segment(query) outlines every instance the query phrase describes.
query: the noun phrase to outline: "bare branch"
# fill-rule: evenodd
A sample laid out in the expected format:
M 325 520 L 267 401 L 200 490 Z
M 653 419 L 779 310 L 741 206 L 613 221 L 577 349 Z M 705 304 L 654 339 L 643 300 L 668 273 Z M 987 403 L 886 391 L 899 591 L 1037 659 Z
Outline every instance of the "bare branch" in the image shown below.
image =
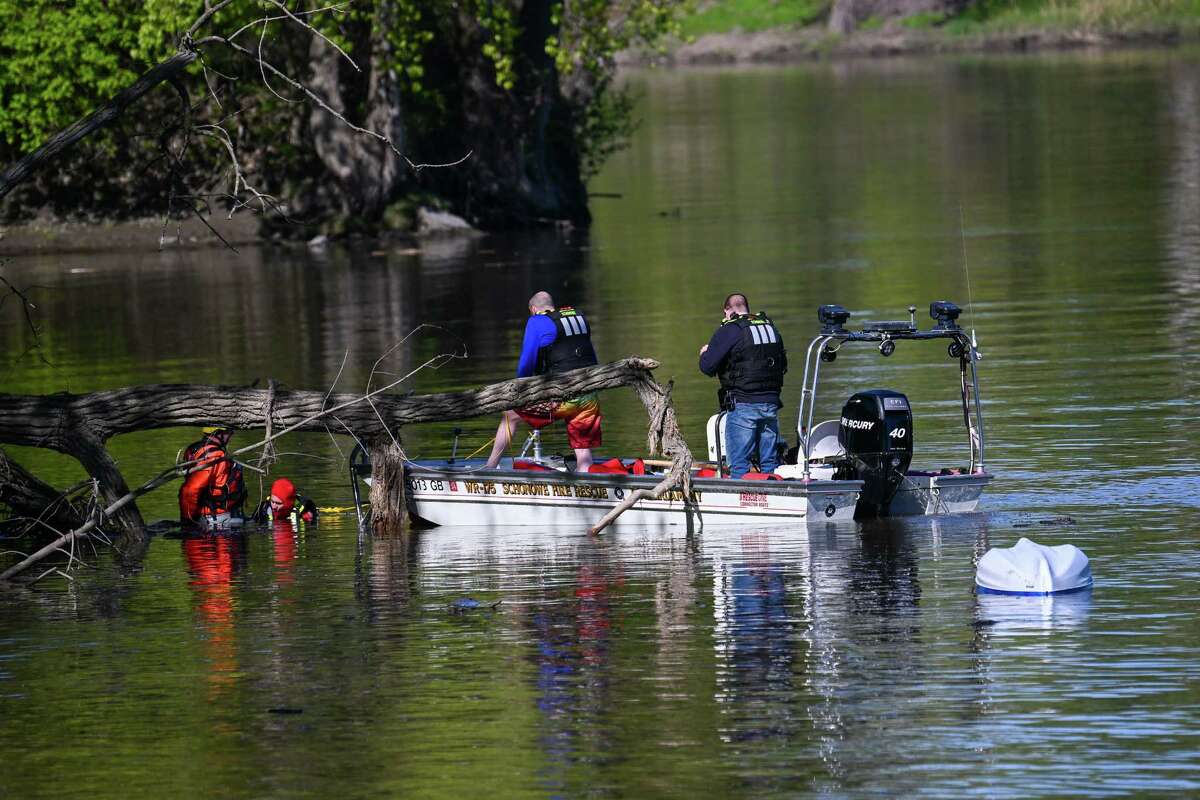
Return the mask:
M 470 158 L 473 154 L 473 149 L 459 159 L 453 162 L 438 164 L 415 164 L 404 155 L 404 159 L 413 170 L 418 173 L 423 169 L 428 168 L 446 168 L 460 165 Z
M 41 348 L 40 330 L 33 318 L 33 312 L 37 307 L 28 297 L 27 292 L 32 289 L 47 289 L 48 287 L 37 285 L 30 286 L 23 290 L 19 289 L 2 275 L 0 275 L 0 283 L 7 287 L 12 296 L 16 297 L 21 304 L 22 314 L 32 338 L 32 343 L 18 355 L 16 361 L 21 359 L 30 352 L 36 351 L 40 360 L 49 367 L 53 365 L 47 358 Z M 0 309 L 9 295 L 0 296 Z
M 289 19 L 323 40 L 340 53 L 357 71 L 361 72 L 361 68 L 357 64 L 338 44 L 326 36 L 313 26 L 300 18 L 328 12 L 335 13 L 341 13 L 347 4 L 343 3 L 303 12 L 291 12 L 280 0 L 268 0 L 274 5 L 283 11 L 283 15 L 277 16 L 266 16 L 248 23 L 231 34 L 227 38 L 232 40 L 245 31 L 260 24 L 264 24 L 264 32 L 267 23 Z
M 221 0 L 214 6 L 209 5 L 210 0 L 205 0 L 206 10 L 192 25 L 186 32 L 183 37 L 185 43 L 189 43 L 203 25 L 215 16 L 220 10 L 231 4 L 234 0 Z M 193 43 L 193 46 L 198 46 L 199 43 Z

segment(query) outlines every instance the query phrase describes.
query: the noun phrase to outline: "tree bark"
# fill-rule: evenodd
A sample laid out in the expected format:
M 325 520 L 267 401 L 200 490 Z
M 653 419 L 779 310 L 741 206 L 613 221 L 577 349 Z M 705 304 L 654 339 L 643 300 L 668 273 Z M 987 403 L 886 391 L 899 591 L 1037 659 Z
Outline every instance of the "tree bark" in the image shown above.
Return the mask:
M 125 109 L 161 83 L 174 80 L 198 56 L 194 50 L 181 50 L 145 73 L 133 84 L 120 92 L 111 100 L 88 116 L 55 135 L 39 148 L 13 164 L 0 175 L 0 200 L 14 188 L 57 156 L 71 148 L 75 143 L 107 125 L 123 113 Z
M 855 0 L 835 0 L 831 10 L 828 22 L 828 29 L 834 33 L 844 35 L 852 33 L 857 27 L 857 21 L 855 13 Z
M 73 439 L 89 433 L 104 443 L 113 436 L 138 431 L 182 426 L 227 425 L 235 429 L 263 428 L 268 389 L 186 384 L 157 384 L 83 394 L 25 395 L 0 394 L 0 444 L 42 447 L 73 455 Z M 373 396 L 373 406 L 363 402 L 339 411 L 330 418 L 307 419 L 321 415 L 326 409 L 360 400 L 362 395 L 308 391 L 276 391 L 272 408 L 273 427 L 310 431 L 343 431 L 342 423 L 362 438 L 371 438 L 410 424 L 453 420 L 485 415 L 537 402 L 570 398 L 588 392 L 631 385 L 659 364 L 653 360 L 637 357 L 557 374 L 515 379 L 463 392 L 410 396 L 383 394 Z
M 375 138 L 360 135 L 317 106 L 313 106 L 309 116 L 309 126 L 315 151 L 338 186 L 344 211 L 371 221 L 377 220 L 403 183 L 405 166 L 399 157 L 384 143 Z M 367 111 L 362 122 L 363 127 L 380 132 L 401 152 L 406 144 L 398 76 L 390 66 L 391 50 L 386 34 L 390 12 L 390 1 L 379 2 L 378 29 L 372 36 L 366 104 Z M 344 115 L 348 112 L 342 89 L 341 70 L 350 68 L 343 56 L 321 37 L 313 37 L 308 51 L 312 75 L 311 88 L 326 99 L 330 106 Z
M 404 455 L 400 447 L 389 436 L 372 441 L 370 448 L 372 471 L 372 481 L 370 494 L 371 514 L 371 526 L 376 535 L 391 535 L 402 532 L 407 519 L 407 505 L 404 460 Z
M 74 440 L 68 453 L 77 459 L 90 475 L 97 480 L 102 505 L 110 506 L 131 492 L 115 461 L 107 451 L 102 440 L 84 433 Z M 132 503 L 118 508 L 109 518 L 120 530 L 135 530 L 144 527 L 144 521 L 136 504 Z

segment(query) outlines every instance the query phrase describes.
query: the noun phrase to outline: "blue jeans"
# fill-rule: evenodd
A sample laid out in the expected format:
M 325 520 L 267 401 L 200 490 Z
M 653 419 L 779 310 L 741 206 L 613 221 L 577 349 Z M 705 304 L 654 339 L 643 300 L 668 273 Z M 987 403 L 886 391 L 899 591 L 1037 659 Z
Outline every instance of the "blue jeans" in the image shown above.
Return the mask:
M 778 466 L 777 446 L 779 441 L 778 408 L 774 403 L 749 403 L 737 402 L 733 411 L 727 413 L 725 427 L 725 440 L 732 479 L 740 478 L 751 469 L 751 460 L 756 456 L 761 472 L 772 473 Z

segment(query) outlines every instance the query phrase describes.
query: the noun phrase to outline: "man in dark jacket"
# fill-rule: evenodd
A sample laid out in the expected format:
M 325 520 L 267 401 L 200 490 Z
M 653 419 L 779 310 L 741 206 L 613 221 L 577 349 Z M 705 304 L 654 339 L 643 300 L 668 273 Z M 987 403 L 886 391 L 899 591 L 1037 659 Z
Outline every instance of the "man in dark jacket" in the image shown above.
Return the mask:
M 778 447 L 779 441 L 778 410 L 782 405 L 780 395 L 787 366 L 786 353 L 781 334 L 764 312 L 751 316 L 746 296 L 737 293 L 728 295 L 724 304 L 724 319 L 708 343 L 700 349 L 699 368 L 705 375 L 719 377 L 722 407 L 729 411 L 725 424 L 725 437 L 731 478 L 740 478 L 751 469 L 753 461 L 763 473 L 774 472 L 778 464 Z

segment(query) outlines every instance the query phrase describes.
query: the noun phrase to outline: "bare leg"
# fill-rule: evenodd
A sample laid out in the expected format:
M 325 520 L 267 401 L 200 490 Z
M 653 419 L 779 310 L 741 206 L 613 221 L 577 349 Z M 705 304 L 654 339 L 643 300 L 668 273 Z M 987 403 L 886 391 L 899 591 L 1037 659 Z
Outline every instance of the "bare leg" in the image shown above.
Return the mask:
M 592 451 L 587 448 L 574 448 L 574 452 L 576 456 L 576 464 L 575 471 L 586 473 L 593 462 Z
M 492 451 L 486 463 L 486 468 L 495 468 L 511 442 L 512 436 L 521 421 L 519 416 L 513 410 L 508 410 L 503 413 L 498 427 Z

